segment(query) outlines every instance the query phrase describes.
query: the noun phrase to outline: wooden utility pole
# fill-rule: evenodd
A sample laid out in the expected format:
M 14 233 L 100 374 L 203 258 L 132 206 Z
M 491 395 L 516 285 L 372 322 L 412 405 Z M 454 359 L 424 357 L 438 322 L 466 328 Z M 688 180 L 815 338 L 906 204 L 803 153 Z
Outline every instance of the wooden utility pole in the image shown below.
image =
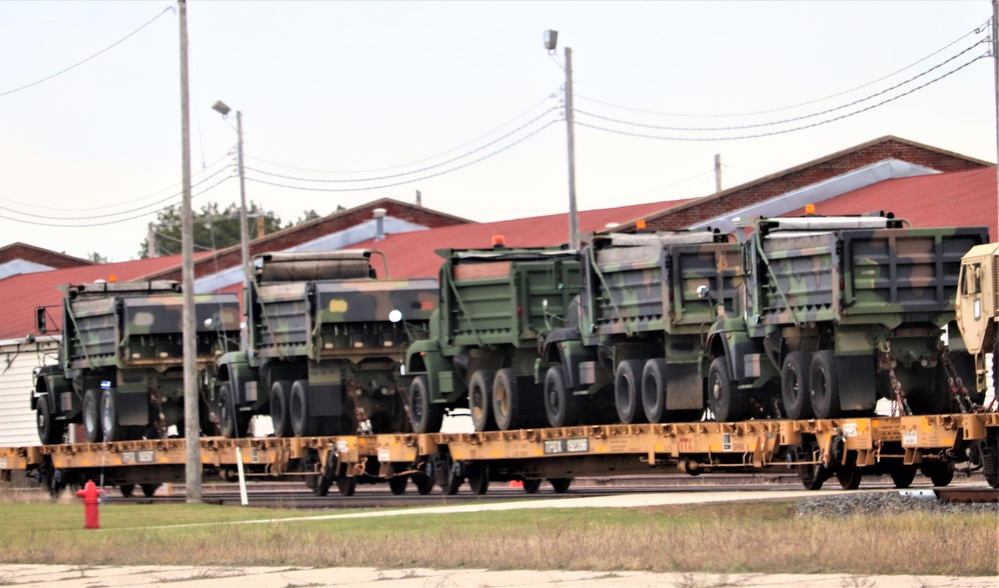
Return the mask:
M 180 27 L 180 50 L 183 196 L 182 201 L 182 219 L 183 339 L 184 422 L 185 426 L 186 458 L 185 481 L 187 503 L 198 503 L 202 502 L 199 405 L 194 294 L 193 226 L 190 148 L 190 130 L 188 74 L 187 0 L 178 0 Z
M 721 155 L 717 153 L 714 157 L 714 164 L 715 186 L 716 193 L 721 192 L 722 190 L 722 176 Z
M 573 101 L 571 48 L 565 47 L 565 69 L 566 73 L 565 94 L 567 133 L 568 167 L 569 195 L 569 226 L 570 248 L 574 250 L 580 250 L 580 240 L 576 199 L 574 149 L 574 116 Z
M 999 207 L 999 0 L 992 0 L 993 15 L 991 25 L 991 31 L 992 45 L 991 49 L 994 65 L 994 76 L 996 109 L 996 130 L 997 152 L 997 207 Z M 999 221 L 999 215 L 996 220 Z

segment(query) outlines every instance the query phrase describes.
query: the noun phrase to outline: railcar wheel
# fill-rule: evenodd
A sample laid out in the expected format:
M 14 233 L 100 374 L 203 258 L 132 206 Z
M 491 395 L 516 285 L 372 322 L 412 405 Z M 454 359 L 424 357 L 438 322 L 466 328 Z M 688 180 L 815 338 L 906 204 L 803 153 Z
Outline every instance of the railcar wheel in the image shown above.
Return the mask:
M 555 493 L 559 494 L 563 494 L 567 492 L 574 478 L 553 478 L 548 480 L 552 486 Z
M 953 479 L 954 473 L 953 463 L 949 462 L 931 462 L 923 463 L 920 467 L 920 471 L 931 480 L 932 484 L 936 487 L 944 487 L 949 485 Z
M 296 380 L 292 384 L 288 406 L 288 413 L 290 418 L 292 431 L 295 437 L 312 437 L 317 435 L 320 423 L 318 418 L 311 416 L 308 404 L 308 394 L 309 386 L 306 380 Z
M 542 481 L 541 479 L 526 479 L 522 481 L 524 491 L 528 494 L 535 494 L 539 491 Z
M 101 424 L 103 431 L 104 440 L 108 442 L 112 442 L 124 440 L 129 436 L 130 428 L 120 425 L 118 421 L 116 394 L 112 389 L 105 389 L 101 397 Z
M 148 498 L 154 497 L 156 492 L 161 485 L 160 483 L 145 483 L 140 485 L 144 496 Z
M 225 382 L 220 386 L 219 393 L 219 431 L 222 436 L 228 438 L 245 438 L 248 433 L 250 418 L 241 414 L 236 408 L 235 399 L 230 382 Z
M 816 491 L 821 489 L 826 478 L 823 474 L 823 470 L 822 466 L 814 464 L 805 464 L 797 466 L 797 472 L 799 479 L 806 490 Z
M 503 368 L 496 372 L 492 386 L 492 409 L 494 418 L 499 430 L 509 430 L 522 428 L 524 420 L 523 409 L 520 396 L 521 392 L 516 376 L 511 368 Z
M 858 467 L 855 461 L 855 455 L 849 455 L 846 464 L 838 464 L 835 475 L 842 489 L 847 490 L 855 490 L 859 488 L 862 478 L 862 469 Z
M 564 371 L 560 364 L 556 364 L 549 367 L 546 373 L 544 388 L 544 399 L 546 414 L 550 425 L 555 428 L 575 426 L 579 421 L 579 403 L 570 390 L 567 389 Z
M 809 377 L 809 372 L 811 365 L 811 355 L 804 352 L 796 351 L 788 354 L 785 359 L 781 373 L 781 396 L 787 417 L 792 420 L 810 419 L 814 415 L 810 398 Z
M 433 479 L 424 474 L 414 474 L 412 477 L 415 487 L 416 486 L 418 494 L 423 495 L 427 495 L 432 492 L 434 485 Z
M 478 495 L 486 495 L 489 485 L 489 468 L 488 464 L 482 463 L 472 465 L 468 467 L 468 480 L 470 488 L 473 494 Z
M 709 404 L 716 420 L 722 422 L 739 421 L 745 419 L 748 409 L 748 399 L 737 387 L 731 378 L 727 360 L 723 355 L 714 359 L 710 366 L 708 376 L 708 388 Z
M 270 393 L 270 413 L 275 437 L 290 437 L 292 433 L 288 407 L 289 396 L 292 382 L 288 380 L 281 380 L 273 383 Z
M 474 428 L 478 432 L 495 429 L 495 421 L 492 414 L 492 387 L 495 376 L 494 370 L 483 369 L 475 371 L 470 380 L 468 393 L 470 410 Z
M 615 383 L 614 387 L 615 403 L 619 422 L 626 424 L 641 422 L 645 419 L 644 409 L 639 410 L 642 402 L 641 381 L 641 376 L 643 365 L 640 360 L 625 360 L 620 362 L 615 372 Z
M 49 399 L 46 395 L 37 399 L 36 414 L 36 418 L 37 428 L 40 440 L 43 445 L 57 444 L 62 442 L 65 429 L 65 425 L 56 421 L 52 412 L 52 408 L 49 403 Z
M 418 434 L 435 433 L 439 431 L 443 420 L 443 414 L 439 406 L 431 402 L 429 390 L 429 383 L 426 375 L 418 375 L 413 380 L 409 389 L 409 406 L 413 432 Z
M 337 476 L 336 483 L 339 494 L 346 497 L 353 496 L 356 490 L 356 477 Z
M 391 478 L 388 481 L 391 493 L 394 495 L 403 495 L 406 491 L 408 481 L 408 477 L 404 475 Z
M 818 419 L 827 419 L 836 418 L 842 415 L 842 410 L 839 393 L 839 378 L 834 350 L 820 350 L 813 355 L 809 372 L 809 394 L 814 414 Z
M 135 488 L 135 484 L 119 484 L 119 490 L 122 496 L 126 498 L 132 497 L 134 493 Z
M 900 464 L 896 464 L 889 472 L 895 488 L 902 489 L 910 487 L 914 479 L 917 470 L 916 466 Z

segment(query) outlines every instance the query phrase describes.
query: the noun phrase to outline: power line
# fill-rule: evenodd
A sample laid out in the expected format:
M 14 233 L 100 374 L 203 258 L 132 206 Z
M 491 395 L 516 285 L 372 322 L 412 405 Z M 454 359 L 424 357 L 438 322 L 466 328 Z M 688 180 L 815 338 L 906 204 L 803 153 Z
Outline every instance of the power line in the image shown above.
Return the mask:
M 546 102 L 556 97 L 554 93 L 547 96 L 526 110 L 492 130 L 462 144 L 437 154 L 410 163 L 375 169 L 348 171 L 334 171 L 303 168 L 273 162 L 246 154 L 244 157 L 284 168 L 315 173 L 340 174 L 373 173 L 408 167 L 432 160 L 467 146 L 493 134 L 516 121 Z M 268 174 L 280 177 L 286 177 L 275 174 Z
M 574 97 L 606 106 L 646 114 L 684 118 L 728 118 L 752 116 L 789 110 L 829 100 L 870 86 L 899 74 L 944 51 L 969 36 L 982 33 L 990 28 L 991 18 L 984 23 L 937 50 L 893 72 L 861 85 L 823 97 L 791 105 L 765 110 L 741 113 L 715 114 L 698 114 L 670 113 L 639 109 L 615 104 L 576 94 Z
M 174 10 L 173 5 L 169 6 L 150 20 L 124 37 L 94 54 L 62 70 L 29 84 L 0 93 L 0 97 L 6 96 L 32 87 L 38 85 L 70 71 L 97 57 L 125 41 L 139 32 L 168 12 Z
M 252 171 L 273 177 L 307 182 L 326 183 L 358 183 L 387 180 L 420 173 L 441 167 L 470 156 L 499 142 L 519 132 L 552 112 L 560 109 L 560 107 L 553 107 L 515 129 L 477 148 L 445 161 L 433 165 L 410 171 L 396 174 L 368 178 L 354 179 L 325 179 L 305 178 L 283 175 L 252 168 L 244 168 L 248 171 Z
M 839 111 L 873 99 L 886 94 L 910 83 L 942 67 L 976 48 L 982 42 L 980 41 L 944 61 L 920 73 L 888 88 L 867 96 L 839 106 L 816 112 L 782 120 L 743 125 L 723 127 L 677 127 L 631 122 L 595 114 L 577 109 L 576 113 L 583 114 L 601 120 L 637 127 L 664 130 L 692 132 L 706 131 L 710 132 L 747 129 L 781 125 L 817 117 Z
M 251 177 L 245 179 L 261 184 L 290 189 L 320 192 L 349 192 L 375 190 L 409 184 L 443 175 L 457 171 L 489 158 L 519 144 L 554 124 L 561 121 L 554 119 L 519 139 L 492 152 L 453 168 L 417 178 L 394 183 L 368 187 L 344 188 L 327 188 L 296 186 L 278 183 Z
M 873 109 L 901 98 L 920 90 L 957 72 L 983 58 L 990 56 L 990 51 L 967 62 L 954 69 L 905 92 L 864 108 L 829 119 L 791 128 L 764 133 L 727 137 L 668 137 L 631 132 L 612 129 L 577 121 L 576 124 L 589 128 L 622 135 L 662 140 L 677 141 L 689 141 L 694 142 L 740 140 L 765 137 L 794 132 L 819 126 L 847 118 Z M 581 112 L 576 113 L 587 114 Z

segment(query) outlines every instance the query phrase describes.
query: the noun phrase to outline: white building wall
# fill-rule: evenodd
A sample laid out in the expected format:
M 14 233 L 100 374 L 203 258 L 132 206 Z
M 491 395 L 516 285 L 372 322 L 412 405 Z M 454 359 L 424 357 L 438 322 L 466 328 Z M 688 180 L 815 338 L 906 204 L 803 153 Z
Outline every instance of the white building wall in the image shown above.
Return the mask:
M 58 359 L 58 344 L 56 339 L 49 337 L 40 337 L 38 341 L 26 343 L 22 340 L 0 341 L 0 446 L 22 446 L 39 444 L 34 412 L 30 408 L 30 392 L 33 388 L 32 372 L 35 367 L 56 363 Z

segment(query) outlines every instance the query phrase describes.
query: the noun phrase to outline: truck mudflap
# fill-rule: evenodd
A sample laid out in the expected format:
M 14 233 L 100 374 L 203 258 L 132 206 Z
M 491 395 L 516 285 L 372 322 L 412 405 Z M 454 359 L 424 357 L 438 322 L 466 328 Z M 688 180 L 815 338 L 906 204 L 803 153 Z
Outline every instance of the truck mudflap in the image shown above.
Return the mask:
M 836 355 L 836 364 L 840 402 L 843 411 L 861 411 L 870 412 L 874 410 L 877 400 L 876 373 L 871 365 L 873 360 L 870 355 Z
M 702 379 L 700 375 L 697 363 L 668 363 L 666 371 L 666 391 L 665 406 L 667 410 L 704 409 L 704 396 Z

